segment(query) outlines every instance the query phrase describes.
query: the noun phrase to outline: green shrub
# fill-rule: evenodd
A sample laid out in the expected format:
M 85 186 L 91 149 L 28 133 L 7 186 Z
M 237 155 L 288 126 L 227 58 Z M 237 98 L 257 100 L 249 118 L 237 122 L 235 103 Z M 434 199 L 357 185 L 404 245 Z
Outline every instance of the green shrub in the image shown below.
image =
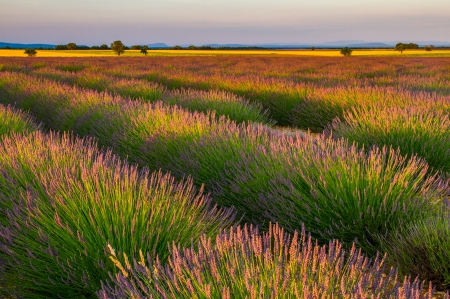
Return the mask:
M 340 54 L 344 56 L 351 56 L 353 50 L 352 49 L 348 47 L 345 47 L 340 50 Z

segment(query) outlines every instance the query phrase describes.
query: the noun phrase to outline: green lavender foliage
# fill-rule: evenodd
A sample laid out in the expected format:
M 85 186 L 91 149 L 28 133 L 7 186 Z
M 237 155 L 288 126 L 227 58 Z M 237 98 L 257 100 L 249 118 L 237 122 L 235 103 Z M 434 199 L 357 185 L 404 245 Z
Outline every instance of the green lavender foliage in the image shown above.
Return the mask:
M 0 136 L 7 135 L 14 133 L 27 133 L 39 130 L 40 126 L 34 120 L 31 116 L 21 111 L 10 106 L 4 106 L 0 104 Z
M 444 208 L 437 216 L 420 220 L 400 229 L 389 238 L 382 239 L 383 248 L 388 254 L 388 262 L 393 265 L 399 268 L 402 273 L 409 273 L 412 275 L 419 275 L 423 279 L 432 281 L 434 285 L 440 289 L 448 289 L 450 284 L 450 208 Z

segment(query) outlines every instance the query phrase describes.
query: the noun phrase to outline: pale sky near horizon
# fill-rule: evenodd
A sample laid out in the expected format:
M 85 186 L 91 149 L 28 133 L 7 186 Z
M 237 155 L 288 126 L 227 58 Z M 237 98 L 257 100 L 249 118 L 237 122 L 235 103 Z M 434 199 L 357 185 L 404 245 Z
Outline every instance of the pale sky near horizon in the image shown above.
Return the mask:
M 242 43 L 316 43 L 340 40 L 389 41 L 450 41 L 450 0 L 315 0 L 311 1 L 289 0 L 131 0 L 0 0 L 0 42 L 66 44 L 73 41 L 78 44 L 93 45 L 108 44 L 117 39 L 122 40 L 126 45 L 162 42 L 169 44 Z

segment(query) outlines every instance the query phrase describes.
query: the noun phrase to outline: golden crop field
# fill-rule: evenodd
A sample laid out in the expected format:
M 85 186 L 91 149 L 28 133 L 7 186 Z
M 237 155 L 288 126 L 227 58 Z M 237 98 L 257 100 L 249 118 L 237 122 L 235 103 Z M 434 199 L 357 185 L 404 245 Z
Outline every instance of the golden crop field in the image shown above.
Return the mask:
M 341 56 L 340 50 L 331 49 L 333 50 L 243 50 L 148 50 L 148 56 L 205 56 L 228 55 L 279 55 L 283 56 L 287 55 L 292 56 L 317 56 L 336 57 Z M 450 57 L 450 50 L 435 50 L 428 52 L 422 49 L 416 50 L 407 50 L 402 53 L 390 49 L 384 50 L 365 49 L 363 50 L 353 50 L 352 56 L 394 56 L 398 57 L 405 56 L 432 57 L 436 56 L 441 57 Z M 109 50 L 37 50 L 37 56 L 42 57 L 90 57 L 113 56 L 117 55 L 113 51 Z M 0 49 L 0 57 L 26 57 L 24 50 L 8 49 Z M 139 50 L 128 50 L 120 56 L 143 56 Z

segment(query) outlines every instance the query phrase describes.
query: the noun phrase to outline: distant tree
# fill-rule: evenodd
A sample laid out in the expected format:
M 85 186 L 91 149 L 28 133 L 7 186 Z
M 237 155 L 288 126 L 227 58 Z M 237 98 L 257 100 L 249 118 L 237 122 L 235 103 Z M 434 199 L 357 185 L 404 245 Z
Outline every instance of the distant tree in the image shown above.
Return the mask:
M 111 50 L 112 50 L 117 53 L 118 57 L 119 56 L 123 53 L 124 53 L 125 49 L 125 45 L 119 40 L 112 42 L 111 45 Z
M 344 56 L 351 56 L 353 50 L 352 49 L 348 47 L 345 47 L 340 50 L 340 54 L 342 54 Z
M 172 50 L 183 50 L 183 47 L 182 47 L 178 45 L 175 46 L 170 48 Z
M 73 50 L 77 49 L 77 45 L 74 43 L 68 43 L 67 45 L 67 49 L 69 50 Z
M 429 46 L 430 50 L 431 51 L 435 49 L 434 45 L 431 45 Z
M 26 54 L 30 57 L 35 56 L 37 55 L 37 51 L 33 48 L 27 48 L 29 49 L 25 49 L 24 54 Z
M 94 50 L 98 50 L 101 48 L 98 46 L 92 46 L 91 49 Z
M 406 48 L 405 44 L 401 43 L 397 43 L 395 47 L 395 51 L 399 51 L 401 54 Z
M 190 50 L 194 50 L 197 48 L 193 45 L 190 46 L 186 49 Z
M 99 48 L 103 50 L 108 50 L 109 48 L 106 44 L 102 44 Z
M 424 48 L 425 51 L 431 51 L 431 48 L 429 46 L 425 45 Z
M 58 45 L 53 49 L 58 50 L 67 50 L 67 46 L 65 45 Z
M 4 50 L 5 49 L 11 49 L 11 47 L 9 46 L 5 46 Z
M 148 46 L 143 46 L 140 52 L 141 53 L 145 55 L 146 57 L 148 53 Z
M 315 49 L 314 45 L 313 47 L 312 45 L 311 50 L 314 51 Z
M 409 49 L 417 49 L 419 48 L 418 44 L 412 43 L 410 43 L 404 46 L 406 47 L 404 48 Z
M 142 50 L 143 47 L 140 45 L 132 45 L 131 48 L 131 50 Z

